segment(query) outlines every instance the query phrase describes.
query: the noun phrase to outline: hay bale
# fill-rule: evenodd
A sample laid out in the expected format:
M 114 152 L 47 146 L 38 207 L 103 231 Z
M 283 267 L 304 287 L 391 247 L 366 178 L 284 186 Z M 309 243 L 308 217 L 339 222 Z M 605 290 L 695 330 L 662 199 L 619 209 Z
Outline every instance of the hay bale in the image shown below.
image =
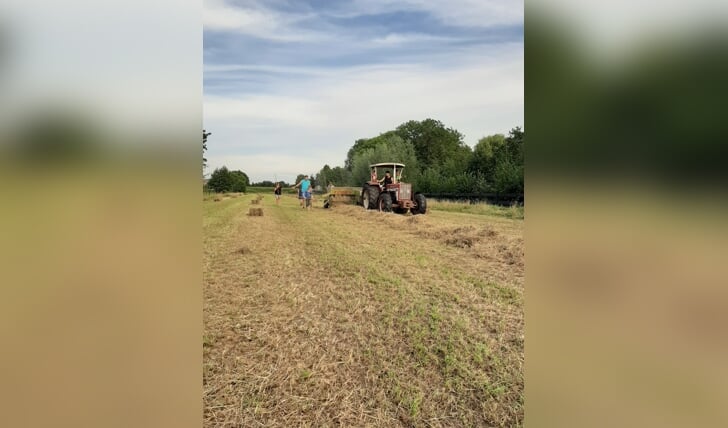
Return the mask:
M 256 205 L 258 205 L 260 201 L 256 199 L 252 199 L 254 200 L 251 200 L 251 204 Z
M 222 201 L 222 198 L 220 197 L 216 197 L 213 199 L 215 202 L 219 202 Z
M 249 210 L 249 216 L 263 216 L 263 209 L 261 208 L 252 208 L 252 206 Z

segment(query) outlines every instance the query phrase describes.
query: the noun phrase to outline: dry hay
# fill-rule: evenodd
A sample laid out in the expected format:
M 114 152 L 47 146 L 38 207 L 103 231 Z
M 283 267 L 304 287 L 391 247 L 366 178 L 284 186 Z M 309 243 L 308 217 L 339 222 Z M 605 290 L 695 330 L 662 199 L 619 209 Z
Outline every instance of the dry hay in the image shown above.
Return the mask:
M 408 216 L 396 214 L 379 212 L 374 210 L 365 210 L 359 206 L 348 206 L 336 211 L 341 214 L 356 218 L 361 221 L 374 223 L 386 226 L 393 229 L 406 230 L 418 238 L 424 238 L 438 241 L 447 246 L 467 250 L 470 255 L 479 259 L 491 259 L 512 266 L 523 268 L 524 262 L 523 240 L 519 237 L 515 239 L 498 231 L 494 224 L 469 224 L 454 226 L 443 226 L 442 222 L 434 221 L 427 215 L 418 215 Z M 480 219 L 488 219 L 484 216 L 473 215 Z
M 456 224 L 436 218 L 379 213 L 352 206 L 342 206 L 334 212 L 319 210 L 320 216 L 281 217 L 278 209 L 259 219 L 232 219 L 226 234 L 206 234 L 203 357 L 204 427 L 291 426 L 520 426 L 522 422 L 523 317 L 521 309 L 509 303 L 510 284 L 498 281 L 502 288 L 490 287 L 491 276 L 478 271 L 504 262 L 473 259 L 463 264 L 462 255 L 475 253 L 491 239 L 496 252 L 498 243 L 508 247 L 510 237 L 495 227 Z M 399 246 L 391 257 L 376 258 L 383 246 L 405 241 L 416 244 Z M 455 236 L 477 238 L 469 249 L 444 243 Z M 394 268 L 404 271 L 397 287 L 390 282 Z M 502 292 L 505 297 L 494 304 L 491 294 Z M 469 278 L 482 278 L 483 283 L 475 287 Z M 241 245 L 255 242 L 255 251 Z M 310 260 L 302 270 L 299 264 L 302 259 Z
M 258 199 L 253 199 L 252 201 L 251 199 L 251 204 L 255 205 L 259 205 L 260 200 Z
M 263 216 L 263 209 L 261 208 L 256 208 L 250 207 L 248 215 L 251 216 Z
M 223 200 L 225 198 L 219 197 L 221 196 L 217 196 L 212 199 L 216 202 L 219 202 Z
M 246 255 L 251 253 L 251 250 L 247 246 L 243 246 L 233 252 L 235 254 L 237 254 Z

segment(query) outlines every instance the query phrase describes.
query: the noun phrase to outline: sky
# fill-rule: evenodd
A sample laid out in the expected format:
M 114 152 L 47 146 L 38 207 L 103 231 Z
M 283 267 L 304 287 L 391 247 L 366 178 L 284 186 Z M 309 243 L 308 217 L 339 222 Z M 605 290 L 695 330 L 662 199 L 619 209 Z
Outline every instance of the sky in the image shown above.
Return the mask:
M 523 1 L 508 0 L 358 0 L 340 1 L 318 0 L 205 0 L 203 6 L 204 42 L 204 128 L 212 133 L 208 140 L 206 175 L 221 166 L 244 171 L 253 182 L 283 180 L 291 183 L 298 174 L 316 174 L 324 165 L 343 166 L 347 152 L 357 139 L 376 136 L 410 120 L 435 119 L 463 133 L 466 145 L 474 146 L 480 138 L 524 125 Z

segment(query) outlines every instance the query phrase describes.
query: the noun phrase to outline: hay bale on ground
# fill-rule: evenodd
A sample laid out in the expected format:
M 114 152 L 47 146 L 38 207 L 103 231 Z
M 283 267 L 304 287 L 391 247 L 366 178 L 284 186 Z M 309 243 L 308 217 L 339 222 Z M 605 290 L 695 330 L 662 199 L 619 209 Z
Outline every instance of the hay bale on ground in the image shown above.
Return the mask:
M 249 210 L 249 216 L 263 216 L 263 209 L 261 208 L 255 208 L 251 207 Z
M 260 201 L 256 199 L 252 199 L 254 200 L 251 200 L 251 204 L 256 205 L 258 205 Z

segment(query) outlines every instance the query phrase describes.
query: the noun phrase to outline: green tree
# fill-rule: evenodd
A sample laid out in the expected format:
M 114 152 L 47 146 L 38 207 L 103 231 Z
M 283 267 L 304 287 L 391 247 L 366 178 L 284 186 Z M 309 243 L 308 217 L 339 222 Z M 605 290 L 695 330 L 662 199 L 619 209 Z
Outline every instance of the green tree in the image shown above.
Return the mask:
M 520 127 L 516 127 L 509 132 L 502 145 L 495 146 L 493 153 L 494 161 L 492 181 L 493 185 L 493 190 L 499 193 L 523 193 L 524 189 L 524 133 Z
M 370 138 L 358 139 L 350 149 L 347 154 L 344 167 L 348 170 L 352 172 L 353 164 L 353 159 L 355 155 L 373 148 L 386 141 L 397 134 L 395 131 L 388 131 L 376 137 Z
M 218 193 L 227 192 L 231 191 L 233 184 L 233 178 L 230 172 L 224 165 L 223 167 L 214 170 L 206 186 L 211 190 Z
M 332 170 L 327 163 L 319 172 L 315 177 L 315 181 L 323 187 L 327 186 L 328 184 L 332 182 Z
M 231 184 L 230 191 L 244 193 L 249 185 L 249 179 L 247 175 L 241 171 L 238 170 L 230 172 L 231 180 Z
M 331 183 L 338 186 L 349 186 L 354 185 L 351 172 L 345 168 L 338 166 L 331 169 Z M 324 183 L 327 185 L 330 183 Z
M 385 137 L 381 138 L 377 137 L 378 145 L 355 154 L 352 163 L 352 174 L 354 185 L 360 185 L 369 180 L 370 171 L 369 165 L 374 163 L 389 162 L 403 163 L 406 167 L 402 179 L 415 185 L 419 175 L 418 161 L 413 145 L 409 142 L 394 134 L 389 134 Z
M 502 134 L 494 134 L 480 139 L 474 148 L 472 157 L 468 168 L 470 172 L 477 174 L 481 174 L 492 180 L 493 173 L 495 165 L 495 152 L 499 150 L 505 143 L 505 136 Z
M 409 141 L 413 144 L 418 159 L 423 168 L 438 166 L 442 164 L 443 160 L 451 158 L 454 154 L 457 156 L 466 156 L 466 152 L 471 152 L 468 146 L 464 143 L 462 134 L 458 131 L 452 128 L 448 128 L 440 121 L 428 118 L 422 121 L 416 121 L 412 120 L 398 126 L 394 132 L 404 140 Z

